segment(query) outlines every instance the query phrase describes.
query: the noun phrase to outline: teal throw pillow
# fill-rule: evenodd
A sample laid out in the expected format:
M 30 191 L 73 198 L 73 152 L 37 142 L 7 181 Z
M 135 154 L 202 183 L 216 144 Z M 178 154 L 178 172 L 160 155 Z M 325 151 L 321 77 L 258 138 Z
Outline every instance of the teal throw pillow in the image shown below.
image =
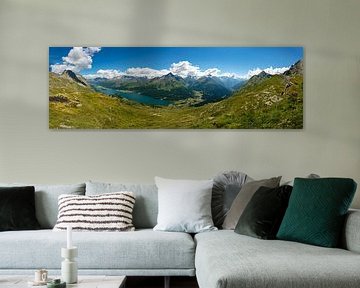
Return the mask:
M 354 196 L 356 189 L 356 182 L 348 178 L 321 178 L 315 179 L 295 178 L 294 185 L 286 212 L 277 235 L 277 239 L 283 240 L 294 241 L 314 245 L 326 247 L 336 247 L 338 246 L 344 220 L 346 214 Z

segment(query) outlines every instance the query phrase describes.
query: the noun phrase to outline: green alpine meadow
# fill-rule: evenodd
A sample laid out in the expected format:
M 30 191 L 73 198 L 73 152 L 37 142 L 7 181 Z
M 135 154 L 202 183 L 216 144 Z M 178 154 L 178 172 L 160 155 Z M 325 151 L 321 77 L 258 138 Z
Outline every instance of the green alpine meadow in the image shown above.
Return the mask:
M 256 61 L 257 53 L 262 53 L 261 61 L 265 61 L 267 49 L 254 48 L 254 58 L 247 62 L 241 58 L 242 48 L 206 48 L 175 48 L 155 48 L 131 47 L 127 48 L 111 47 L 50 47 L 49 59 L 49 129 L 230 129 L 303 129 L 303 71 L 302 48 L 296 47 L 281 47 L 279 51 L 271 51 L 274 47 L 269 47 L 269 61 L 276 58 L 275 53 L 285 52 L 281 48 L 286 48 L 287 55 L 295 49 L 294 56 L 287 61 L 282 60 L 278 63 L 268 62 L 259 67 L 263 62 L 250 65 Z M 169 59 L 157 65 L 145 62 L 138 67 L 139 58 L 154 57 L 154 51 Z M 203 63 L 202 54 L 211 55 L 214 49 L 219 63 L 205 59 Z M 185 58 L 175 58 L 184 50 L 174 51 L 170 49 L 185 49 L 190 60 L 176 61 Z M 239 61 L 222 58 L 220 52 L 234 57 L 238 54 Z M 236 70 L 237 65 L 246 68 Z M 124 66 L 121 70 L 117 65 Z M 194 64 L 197 59 L 199 64 Z

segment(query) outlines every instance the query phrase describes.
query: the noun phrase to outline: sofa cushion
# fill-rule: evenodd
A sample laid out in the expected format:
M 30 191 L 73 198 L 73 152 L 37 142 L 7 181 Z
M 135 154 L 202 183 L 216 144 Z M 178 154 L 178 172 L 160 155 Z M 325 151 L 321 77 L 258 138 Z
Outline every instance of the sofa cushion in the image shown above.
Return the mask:
M 57 223 L 54 228 L 55 231 L 67 230 L 69 224 L 74 231 L 115 231 L 119 232 L 124 231 L 133 231 L 134 227 L 132 221 L 132 213 L 135 201 L 135 198 L 132 192 L 122 192 L 106 193 L 106 194 L 87 196 L 71 195 L 64 194 L 59 197 L 59 213 Z
M 96 195 L 106 193 L 124 191 L 130 191 L 134 193 L 136 200 L 133 212 L 133 223 L 136 229 L 148 228 L 152 228 L 156 225 L 157 221 L 158 207 L 158 195 L 157 188 L 155 184 L 128 184 L 114 183 L 92 182 L 90 181 L 86 183 L 86 195 Z
M 356 184 L 352 179 L 346 178 L 321 178 L 315 179 L 295 178 L 293 190 L 289 201 L 289 205 L 277 235 L 278 239 L 300 242 L 315 245 L 327 247 L 336 247 L 339 245 L 340 237 L 346 215 L 356 190 Z
M 146 229 L 132 232 L 72 232 L 73 245 L 78 247 L 78 255 L 77 260 L 79 270 L 112 269 L 124 270 L 129 269 L 134 269 L 138 270 L 145 269 L 149 270 L 154 269 L 194 269 L 194 261 L 195 245 L 191 236 L 185 233 L 171 232 L 161 232 L 150 229 Z M 46 267 L 46 269 L 60 269 L 62 259 L 60 253 L 62 247 L 66 247 L 66 232 L 57 232 L 50 230 L 37 230 L 31 231 L 1 232 L 0 240 L 0 269 L 29 269 L 34 270 L 40 267 Z
M 242 214 L 234 230 L 236 233 L 263 239 L 275 239 L 277 233 L 286 210 L 293 186 L 284 185 L 276 188 L 260 187 L 253 196 Z
M 27 187 L 0 187 L 0 231 L 22 230 L 39 229 L 40 226 L 36 218 L 35 211 L 34 186 L 29 186 Z
M 78 184 L 50 185 L 26 184 L 21 184 L 17 183 L 13 184 L 5 183 L 0 183 L 0 187 L 21 186 L 35 186 L 35 199 L 36 217 L 40 224 L 41 228 L 46 229 L 53 228 L 56 223 L 58 214 L 58 198 L 61 194 L 84 195 L 85 193 L 85 183 Z
M 347 214 L 342 235 L 341 240 L 342 247 L 348 250 L 355 252 L 360 253 L 360 232 L 359 234 L 360 228 L 360 210 L 356 209 L 350 209 Z
M 253 180 L 248 175 L 242 172 L 234 171 L 226 171 L 228 172 L 223 172 L 214 177 L 214 183 L 212 191 L 212 201 L 211 205 L 212 209 L 212 215 L 214 224 L 217 228 L 221 228 L 225 218 L 233 202 L 240 190 L 243 185 L 247 182 Z
M 243 185 L 233 202 L 230 209 L 227 214 L 222 225 L 224 229 L 234 230 L 239 219 L 245 208 L 256 191 L 262 186 L 272 188 L 278 187 L 281 179 L 281 175 L 280 177 L 275 177 L 268 179 L 258 180 L 249 182 Z
M 155 181 L 158 188 L 159 211 L 157 219 L 157 224 L 153 230 L 195 233 L 209 231 L 217 229 L 213 223 L 211 212 L 211 204 L 213 180 L 189 180 L 167 179 L 159 177 L 155 177 Z
M 229 230 L 221 230 L 212 232 L 197 234 L 195 240 L 197 246 L 196 250 L 195 265 L 197 278 L 200 288 L 261 288 L 265 287 L 288 288 L 303 288 L 307 287 L 316 288 L 350 288 L 357 287 L 360 282 L 360 254 L 341 249 L 319 247 L 295 242 L 275 240 L 264 240 L 237 234 Z

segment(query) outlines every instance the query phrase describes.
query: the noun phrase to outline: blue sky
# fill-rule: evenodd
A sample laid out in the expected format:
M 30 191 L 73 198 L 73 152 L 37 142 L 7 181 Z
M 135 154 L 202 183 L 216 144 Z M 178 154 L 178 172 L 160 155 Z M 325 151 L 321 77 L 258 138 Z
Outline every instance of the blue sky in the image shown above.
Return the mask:
M 71 68 L 84 75 L 97 75 L 99 70 L 110 72 L 115 75 L 137 73 L 147 75 L 161 75 L 170 72 L 181 76 L 194 75 L 202 75 L 206 73 L 219 76 L 232 74 L 239 76 L 247 75 L 251 71 L 255 71 L 272 68 L 276 71 L 276 68 L 284 68 L 281 71 L 303 58 L 303 47 L 100 47 L 75 47 L 49 47 L 49 71 L 59 72 L 66 68 Z M 149 68 L 146 70 L 142 69 L 129 69 L 132 68 Z

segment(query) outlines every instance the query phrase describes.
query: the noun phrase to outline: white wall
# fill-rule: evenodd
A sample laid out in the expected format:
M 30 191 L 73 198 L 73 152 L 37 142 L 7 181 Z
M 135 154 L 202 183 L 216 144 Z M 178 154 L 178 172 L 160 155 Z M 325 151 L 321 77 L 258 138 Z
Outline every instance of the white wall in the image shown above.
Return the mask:
M 77 182 L 89 179 L 110 181 L 151 182 L 155 175 L 183 178 L 208 178 L 223 170 L 234 169 L 244 171 L 256 178 L 282 175 L 287 179 L 293 176 L 302 176 L 312 172 L 325 176 L 339 176 L 352 177 L 360 184 L 360 39 L 358 30 L 360 26 L 360 0 L 271 0 L 106 0 L 64 0 L 60 1 L 38 0 L 0 0 L 0 182 L 44 182 L 48 183 Z M 48 123 L 48 46 L 83 46 L 270 46 L 297 45 L 305 47 L 305 102 L 304 129 L 293 131 L 250 130 L 220 131 L 213 130 L 99 131 L 49 131 Z M 354 206 L 360 207 L 359 191 Z

